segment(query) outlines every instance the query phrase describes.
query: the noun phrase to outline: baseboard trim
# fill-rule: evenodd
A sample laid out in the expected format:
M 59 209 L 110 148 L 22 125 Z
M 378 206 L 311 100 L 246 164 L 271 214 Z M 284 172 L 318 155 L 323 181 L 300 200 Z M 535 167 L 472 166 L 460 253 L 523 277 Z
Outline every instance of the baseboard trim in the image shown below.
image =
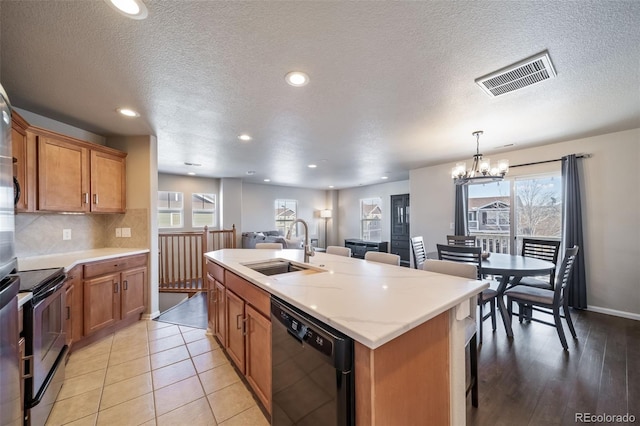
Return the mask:
M 141 319 L 146 320 L 152 320 L 156 318 L 160 315 L 160 311 L 156 311 L 150 314 L 143 314 L 141 317 Z
M 589 311 L 620 317 L 626 318 L 634 320 L 640 321 L 640 314 L 616 310 L 589 305 L 588 304 L 587 310 Z

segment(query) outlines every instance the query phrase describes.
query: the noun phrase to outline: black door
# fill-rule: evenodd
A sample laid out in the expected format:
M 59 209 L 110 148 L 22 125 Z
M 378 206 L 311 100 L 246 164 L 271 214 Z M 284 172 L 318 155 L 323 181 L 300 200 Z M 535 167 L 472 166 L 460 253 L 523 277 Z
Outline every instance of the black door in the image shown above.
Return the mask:
M 410 266 L 410 199 L 409 194 L 391 195 L 391 245 L 390 252 L 401 256 L 401 265 L 408 267 Z

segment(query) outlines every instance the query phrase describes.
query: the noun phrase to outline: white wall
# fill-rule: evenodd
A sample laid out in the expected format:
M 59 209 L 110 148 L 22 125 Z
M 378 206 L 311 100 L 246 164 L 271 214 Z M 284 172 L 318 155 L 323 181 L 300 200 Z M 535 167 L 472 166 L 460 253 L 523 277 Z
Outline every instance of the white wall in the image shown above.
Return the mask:
M 217 223 L 213 226 L 219 229 L 221 217 L 220 212 L 220 180 L 213 178 L 206 178 L 194 176 L 187 176 L 158 173 L 158 191 L 166 191 L 179 192 L 183 193 L 184 227 L 174 231 L 188 232 L 189 231 L 202 231 L 202 228 L 192 228 L 192 204 L 191 193 L 210 193 L 216 195 L 216 217 Z M 160 232 L 169 232 L 173 229 L 161 229 Z
M 344 245 L 344 239 L 353 238 L 360 238 L 360 200 L 364 198 L 380 197 L 382 201 L 382 241 L 390 242 L 390 195 L 405 194 L 410 192 L 410 181 L 399 181 L 381 184 L 358 187 L 340 190 L 338 196 L 338 207 L 339 213 L 337 245 Z M 413 197 L 411 197 L 410 203 L 411 207 L 410 212 L 410 228 L 413 235 Z
M 581 187 L 583 207 L 584 247 L 580 247 L 585 256 L 589 309 L 640 319 L 640 169 L 640 129 L 625 131 L 500 154 L 501 158 L 507 158 L 513 165 L 559 158 L 565 155 L 585 153 L 592 154 L 592 158 L 578 160 L 582 173 Z M 435 244 L 444 240 L 446 234 L 451 232 L 449 225 L 453 220 L 454 204 L 454 186 L 449 176 L 453 163 L 417 169 L 410 172 L 411 213 L 411 235 L 423 235 L 427 251 L 435 250 Z M 509 176 L 532 174 L 559 169 L 559 162 L 510 169 Z
M 297 200 L 298 204 L 297 217 L 306 221 L 308 225 L 311 238 L 316 238 L 320 235 L 324 236 L 324 220 L 319 217 L 320 210 L 327 208 L 327 191 L 321 190 L 298 188 L 270 185 L 243 183 L 242 188 L 242 228 L 239 232 L 275 230 L 274 203 L 276 199 L 286 199 Z

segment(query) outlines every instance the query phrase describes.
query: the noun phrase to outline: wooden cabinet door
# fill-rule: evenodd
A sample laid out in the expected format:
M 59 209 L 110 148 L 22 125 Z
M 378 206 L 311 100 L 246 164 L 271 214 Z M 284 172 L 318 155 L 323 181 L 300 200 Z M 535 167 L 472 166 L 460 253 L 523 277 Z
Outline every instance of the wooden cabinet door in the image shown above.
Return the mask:
M 20 193 L 18 201 L 15 207 L 17 212 L 30 212 L 35 211 L 35 180 L 36 176 L 35 167 L 36 154 L 35 139 L 35 135 L 28 130 L 29 124 L 18 114 L 14 111 L 12 114 L 12 126 L 11 131 L 12 139 L 13 175 L 17 180 L 19 187 Z
M 217 312 L 216 294 L 215 281 L 211 275 L 208 271 L 206 274 L 207 304 L 207 322 L 208 330 L 213 336 L 215 333 L 215 319 Z
M 73 324 L 72 307 L 74 296 L 74 284 L 67 284 L 65 287 L 65 308 L 64 316 L 65 320 L 64 325 L 64 330 L 66 334 L 66 344 L 71 347 L 73 340 Z
M 71 342 L 78 342 L 83 336 L 83 320 L 84 322 L 83 313 L 83 296 L 82 273 L 82 265 L 78 265 L 70 270 L 67 274 L 67 285 L 73 286 L 73 293 L 71 299 L 67 298 L 67 304 L 70 305 L 71 329 L 67 331 L 71 336 Z
M 73 212 L 88 212 L 90 207 L 89 202 L 89 150 L 85 147 L 66 141 L 54 139 L 50 137 L 38 136 L 38 210 Z
M 98 151 L 91 150 L 91 176 L 90 180 L 91 190 L 91 211 L 95 212 L 112 213 L 124 213 L 126 209 L 126 175 L 125 164 L 126 160 L 124 157 Z
M 261 314 L 249 305 L 245 305 L 246 325 L 246 370 L 245 374 L 248 382 L 269 413 L 271 413 L 271 390 L 272 376 L 271 372 L 272 368 L 271 355 L 271 322 Z
M 219 340 L 222 345 L 226 347 L 227 346 L 226 335 L 226 288 L 221 282 L 215 280 L 215 306 L 216 304 L 214 323 L 214 334 Z
M 120 320 L 120 273 L 115 273 L 87 280 L 84 281 L 84 335 L 86 336 L 113 324 Z
M 240 298 L 230 291 L 226 291 L 227 327 L 227 353 L 234 362 L 240 371 L 244 374 L 245 370 L 244 323 L 244 301 Z
M 147 267 L 139 267 L 122 272 L 121 281 L 121 306 L 120 311 L 122 320 L 130 316 L 138 315 L 144 311 L 145 305 L 145 292 L 147 277 Z

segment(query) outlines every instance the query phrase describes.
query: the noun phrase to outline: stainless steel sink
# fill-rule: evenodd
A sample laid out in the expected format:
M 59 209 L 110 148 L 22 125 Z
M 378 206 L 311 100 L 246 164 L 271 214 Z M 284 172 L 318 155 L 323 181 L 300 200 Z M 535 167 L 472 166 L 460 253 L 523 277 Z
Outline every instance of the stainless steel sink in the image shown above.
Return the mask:
M 290 273 L 292 272 L 307 271 L 307 273 L 315 273 L 322 272 L 308 265 L 297 263 L 282 259 L 269 259 L 271 260 L 242 264 L 245 266 L 255 271 L 268 276 Z

